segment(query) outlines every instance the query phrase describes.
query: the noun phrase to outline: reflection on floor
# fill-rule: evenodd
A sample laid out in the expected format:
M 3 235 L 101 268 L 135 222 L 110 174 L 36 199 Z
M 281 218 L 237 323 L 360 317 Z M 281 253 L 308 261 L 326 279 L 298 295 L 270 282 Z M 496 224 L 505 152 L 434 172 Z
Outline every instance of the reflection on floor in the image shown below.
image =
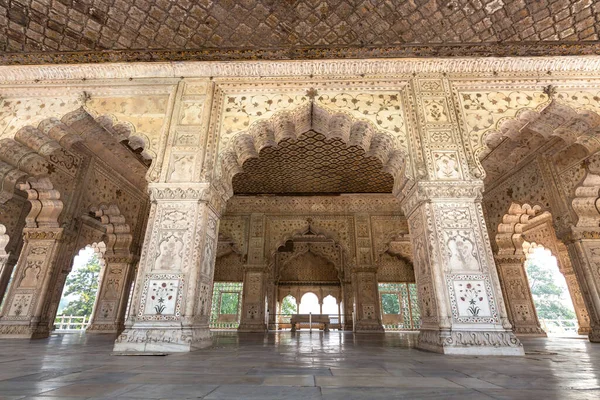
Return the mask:
M 416 337 L 415 333 L 390 333 L 375 335 L 313 331 L 294 334 L 286 332 L 261 335 L 215 332 L 215 347 L 191 353 L 163 356 L 112 356 L 112 337 L 77 334 L 59 334 L 45 340 L 28 341 L 0 340 L 0 399 L 210 399 L 344 399 L 461 399 L 578 399 L 600 399 L 600 344 L 591 344 L 584 338 L 523 339 L 528 356 L 508 358 L 442 356 L 413 349 Z

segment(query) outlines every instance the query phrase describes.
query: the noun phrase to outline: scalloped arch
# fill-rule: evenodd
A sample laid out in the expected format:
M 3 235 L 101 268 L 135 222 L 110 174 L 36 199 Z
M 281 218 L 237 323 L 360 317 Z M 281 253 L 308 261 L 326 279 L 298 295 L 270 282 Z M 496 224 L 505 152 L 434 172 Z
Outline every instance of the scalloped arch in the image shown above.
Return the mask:
M 499 250 L 497 254 L 504 255 L 519 255 L 523 254 L 523 242 L 525 242 L 523 234 L 526 229 L 533 224 L 537 224 L 545 222 L 552 222 L 552 216 L 550 212 L 546 211 L 542 211 L 542 207 L 536 205 L 512 203 L 507 213 L 503 216 L 502 221 L 498 226 L 497 234 L 495 238 Z
M 86 109 L 95 119 L 98 124 L 108 131 L 120 142 L 125 142 L 134 152 L 138 153 L 146 160 L 151 161 L 156 159 L 156 153 L 151 148 L 150 140 L 147 134 L 140 132 L 138 132 L 133 124 L 127 121 L 119 121 L 113 114 L 105 114 L 96 116 Z
M 129 254 L 133 240 L 131 229 L 125 218 L 122 214 L 117 204 L 113 203 L 109 204 L 102 203 L 97 207 L 93 207 L 89 210 L 94 216 L 105 227 L 106 231 L 105 236 L 107 240 L 104 240 L 106 251 L 115 254 Z
M 394 193 L 399 193 L 410 177 L 409 155 L 401 148 L 394 137 L 387 133 L 379 130 L 369 121 L 356 119 L 348 113 L 329 110 L 314 104 L 307 104 L 290 111 L 283 111 L 274 115 L 267 119 L 258 121 L 252 124 L 248 130 L 236 134 L 219 154 L 219 169 L 217 173 L 217 179 L 222 184 L 229 196 L 233 195 L 232 181 L 234 176 L 242 172 L 244 162 L 251 158 L 258 158 L 261 150 L 270 147 L 277 147 L 280 142 L 285 139 L 297 139 L 310 130 L 323 134 L 328 139 L 339 138 L 348 146 L 357 146 L 364 150 L 366 156 L 378 159 L 383 166 L 383 171 L 391 174 L 394 179 Z
M 268 256 L 271 264 L 278 249 L 286 243 L 286 242 L 302 236 L 310 232 L 317 235 L 330 240 L 341 248 L 345 261 L 351 260 L 350 255 L 348 253 L 349 249 L 345 249 L 340 243 L 339 237 L 333 232 L 326 231 L 326 230 L 314 227 L 307 222 L 307 226 L 290 231 L 285 232 L 276 240 L 271 243 Z
M 586 109 L 579 111 L 569 105 L 553 99 L 539 111 L 529 108 L 520 109 L 516 116 L 500 119 L 497 124 L 497 128 L 488 130 L 482 138 L 483 148 L 478 149 L 476 154 L 479 160 L 486 157 L 491 151 L 507 139 L 515 142 L 523 141 L 526 131 L 546 140 L 553 138 L 559 138 L 568 146 L 579 146 L 584 149 L 589 156 L 600 149 L 600 115 L 590 110 Z
M 282 266 L 284 268 L 290 262 L 306 253 L 310 252 L 315 255 L 321 257 L 332 264 L 337 271 L 339 276 L 342 271 L 341 269 L 342 267 L 339 261 L 331 260 L 329 256 L 325 253 L 321 252 L 317 249 L 313 249 L 309 246 L 306 247 L 297 252 L 288 259 L 285 262 Z M 331 242 L 336 248 L 341 249 L 341 246 L 331 239 Z M 281 275 L 281 270 L 280 273 Z

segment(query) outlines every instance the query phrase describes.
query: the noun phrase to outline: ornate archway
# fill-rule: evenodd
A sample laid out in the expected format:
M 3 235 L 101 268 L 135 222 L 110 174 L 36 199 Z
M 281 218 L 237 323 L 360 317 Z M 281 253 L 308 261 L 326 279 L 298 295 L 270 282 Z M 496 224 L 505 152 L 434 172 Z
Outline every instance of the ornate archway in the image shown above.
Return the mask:
M 521 334 L 545 335 L 539 324 L 531 293 L 529 283 L 524 267 L 526 257 L 524 246 L 529 242 L 535 242 L 549 249 L 557 258 L 560 271 L 565 277 L 577 316 L 580 327 L 580 333 L 590 333 L 589 317 L 582 298 L 580 289 L 564 245 L 556 236 L 552 222 L 552 215 L 547 211 L 542 212 L 540 206 L 513 203 L 498 228 L 496 239 L 498 251 L 495 256 L 511 322 L 516 333 Z

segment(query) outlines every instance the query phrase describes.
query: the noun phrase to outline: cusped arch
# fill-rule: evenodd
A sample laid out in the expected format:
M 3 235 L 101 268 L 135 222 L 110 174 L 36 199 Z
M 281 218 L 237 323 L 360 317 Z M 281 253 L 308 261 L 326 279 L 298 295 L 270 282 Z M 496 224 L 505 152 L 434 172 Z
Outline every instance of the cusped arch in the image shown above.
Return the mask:
M 110 204 L 101 204 L 97 207 L 93 207 L 90 211 L 93 216 L 100 221 L 106 231 L 105 236 L 106 253 L 129 255 L 133 238 L 130 226 L 121 212 L 117 204 L 112 203 Z
M 277 253 L 278 249 L 285 245 L 287 242 L 296 240 L 303 237 L 308 237 L 325 241 L 329 241 L 339 246 L 342 252 L 342 255 L 346 261 L 350 259 L 350 249 L 349 245 L 344 246 L 340 244 L 341 242 L 339 235 L 335 233 L 319 227 L 314 227 L 308 220 L 305 225 L 299 228 L 290 229 L 282 233 L 278 237 L 271 241 L 270 247 L 267 254 L 270 259 L 273 260 L 276 253 Z
M 528 227 L 546 222 L 551 223 L 552 219 L 550 212 L 541 210 L 543 209 L 538 205 L 512 203 L 507 213 L 503 216 L 502 221 L 498 226 L 497 234 L 495 238 L 498 248 L 498 254 L 503 255 L 523 255 L 523 243 L 525 242 L 524 233 Z
M 362 149 L 367 157 L 373 157 L 381 162 L 383 171 L 389 173 L 394 179 L 394 192 L 398 193 L 410 178 L 409 157 L 406 151 L 400 146 L 395 138 L 386 132 L 377 129 L 372 122 L 358 119 L 347 113 L 338 111 L 332 111 L 314 104 L 306 104 L 294 110 L 280 112 L 267 119 L 258 121 L 251 125 L 249 129 L 234 136 L 219 154 L 220 169 L 217 173 L 217 179 L 229 195 L 233 194 L 232 182 L 235 175 L 243 172 L 243 165 L 248 159 L 259 157 L 260 151 L 268 147 L 277 147 L 280 142 L 285 139 L 297 139 L 307 132 L 312 130 L 323 135 L 328 139 L 340 139 L 348 146 L 356 146 Z
M 299 246 L 299 250 L 294 252 L 290 257 L 286 259 L 284 263 L 280 267 L 277 278 L 278 281 L 286 267 L 291 263 L 306 255 L 308 252 L 332 264 L 336 271 L 339 279 L 342 279 L 343 272 L 342 269 L 342 263 L 340 257 L 332 257 L 332 255 L 324 251 L 317 246 L 312 246 L 310 242 L 303 246 Z M 340 247 L 336 242 L 330 242 L 333 246 L 338 252 L 342 249 Z
M 486 158 L 496 148 L 508 140 L 511 144 L 511 148 L 516 149 L 534 141 L 542 143 L 554 138 L 561 140 L 565 145 L 565 152 L 578 155 L 582 158 L 593 154 L 600 149 L 600 115 L 590 110 L 578 110 L 558 100 L 553 99 L 538 110 L 527 108 L 522 109 L 513 117 L 505 118 L 498 121 L 496 128 L 488 130 L 482 137 L 482 142 L 484 146 L 476 150 L 476 155 L 479 160 Z
M 127 121 L 119 121 L 114 115 L 106 114 L 95 117 L 97 123 L 113 135 L 116 139 L 118 141 L 127 145 L 133 152 L 139 154 L 149 165 L 156 157 L 155 152 L 151 149 L 149 136 L 137 131 L 134 125 Z

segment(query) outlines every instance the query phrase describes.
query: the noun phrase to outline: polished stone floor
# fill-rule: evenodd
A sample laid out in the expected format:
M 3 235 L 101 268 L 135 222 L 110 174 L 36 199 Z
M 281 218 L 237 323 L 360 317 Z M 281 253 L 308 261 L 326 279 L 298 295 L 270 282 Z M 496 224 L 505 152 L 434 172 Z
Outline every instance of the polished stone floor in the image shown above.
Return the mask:
M 111 356 L 112 338 L 100 335 L 57 334 L 48 339 L 34 341 L 0 340 L 0 399 L 304 399 L 352 400 L 357 399 L 525 399 L 530 400 L 545 399 L 600 399 L 600 344 L 591 344 L 584 338 L 524 339 L 526 357 L 480 357 L 446 356 L 411 349 L 416 338 L 415 334 L 389 333 L 382 335 L 357 335 L 333 332 L 328 333 L 314 332 L 255 334 L 215 333 L 215 347 L 191 353 L 162 356 Z

